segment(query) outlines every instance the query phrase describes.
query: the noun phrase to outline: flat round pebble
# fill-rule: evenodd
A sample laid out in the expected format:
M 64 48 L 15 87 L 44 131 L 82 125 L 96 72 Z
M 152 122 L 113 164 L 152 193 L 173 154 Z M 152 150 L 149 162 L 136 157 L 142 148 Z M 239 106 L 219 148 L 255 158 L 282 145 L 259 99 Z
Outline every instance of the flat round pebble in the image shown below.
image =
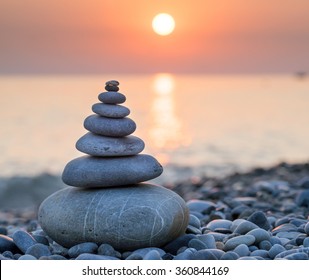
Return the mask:
M 237 253 L 230 251 L 228 252 L 227 252 L 221 256 L 220 260 L 236 260 L 240 257 L 239 256 Z
M 77 150 L 82 152 L 93 156 L 112 157 L 123 156 L 136 155 L 144 149 L 145 145 L 143 141 L 139 138 L 131 135 L 129 136 L 117 138 L 115 137 L 108 137 L 94 134 L 89 132 L 83 136 L 77 141 L 76 146 Z
M 117 251 L 109 244 L 102 244 L 98 247 L 98 251 L 97 249 L 99 255 L 103 255 L 116 257 L 120 258 L 121 256 L 121 254 Z
M 255 237 L 252 235 L 246 235 L 242 236 L 237 236 L 232 238 L 228 240 L 227 241 L 225 244 L 224 250 L 227 251 L 233 250 L 235 248 L 239 245 L 242 244 L 244 244 L 248 246 L 253 245 L 255 241 Z
M 287 250 L 283 247 L 283 246 L 279 244 L 275 244 L 275 246 L 274 244 L 268 252 L 269 255 L 271 259 L 274 259 L 278 254 L 283 252 Z
M 156 250 L 152 250 L 148 252 L 143 258 L 145 260 L 162 260 L 160 253 Z
M 97 157 L 83 156 L 72 160 L 66 165 L 62 174 L 62 179 L 65 184 L 76 187 L 89 188 L 98 187 L 98 188 L 115 186 L 116 187 L 133 184 L 149 180 L 158 177 L 163 172 L 163 168 L 155 158 L 149 155 L 143 154 L 124 157 Z
M 118 260 L 120 259 L 111 256 L 107 256 L 92 254 L 88 253 L 84 253 L 80 255 L 75 259 L 78 260 Z
M 227 220 L 223 220 L 219 219 L 218 220 L 214 220 L 210 222 L 206 225 L 206 228 L 210 229 L 212 231 L 217 231 L 215 230 L 219 228 L 222 229 L 226 229 L 230 230 L 230 229 L 232 225 L 232 221 Z
M 14 242 L 19 249 L 24 253 L 26 252 L 28 248 L 38 243 L 28 232 L 21 230 L 17 230 L 13 235 L 12 237 Z
M 257 244 L 264 240 L 269 240 L 270 238 L 270 233 L 267 231 L 261 228 L 257 228 L 252 230 L 245 234 L 247 235 L 251 235 L 255 237 L 255 241 Z
M 126 117 L 130 114 L 130 110 L 126 107 L 121 105 L 117 105 L 101 103 L 97 103 L 92 106 L 92 111 L 97 114 L 103 117 L 112 118 L 122 118 Z
M 241 234 L 241 235 L 245 234 L 250 231 L 259 227 L 255 224 L 249 221 L 244 221 L 242 222 L 238 225 L 234 231 L 234 233 Z
M 31 255 L 37 258 L 38 259 L 43 256 L 47 256 L 51 255 L 51 253 L 48 246 L 38 243 L 37 243 L 28 248 L 26 252 L 25 253 L 29 255 Z
M 309 235 L 309 222 L 307 222 L 304 228 L 305 233 L 308 235 Z
M 20 260 L 37 260 L 37 258 L 31 255 L 27 254 L 21 256 L 17 259 Z
M 72 247 L 68 250 L 68 254 L 71 258 L 75 258 L 79 256 L 79 255 L 84 253 L 88 253 L 92 254 L 97 252 L 98 248 L 98 246 L 96 243 L 90 242 L 84 242 L 86 243 L 81 243 L 76 245 Z
M 270 230 L 271 228 L 271 227 L 267 218 L 265 214 L 261 211 L 257 211 L 250 215 L 247 220 L 257 225 L 261 228 L 266 230 Z
M 200 228 L 201 227 L 201 223 L 199 219 L 195 216 L 190 214 L 189 217 L 189 225 L 190 225 L 196 228 Z
M 120 137 L 127 136 L 133 133 L 136 129 L 136 123 L 131 119 L 127 117 L 119 119 L 112 118 L 108 118 L 96 115 L 89 115 L 84 121 L 84 128 L 93 133 L 105 136 L 114 137 Z
M 98 98 L 101 102 L 109 104 L 120 104 L 125 102 L 126 101 L 126 97 L 122 93 L 113 91 L 108 91 L 110 92 L 104 92 L 99 94 Z
M 235 249 L 234 247 L 233 253 L 234 252 L 240 257 L 248 256 L 250 253 L 250 251 L 247 245 L 243 244 L 238 245 Z
M 197 238 L 199 240 L 205 244 L 207 250 L 208 249 L 216 249 L 216 241 L 213 235 L 207 234 L 205 235 L 198 235 Z

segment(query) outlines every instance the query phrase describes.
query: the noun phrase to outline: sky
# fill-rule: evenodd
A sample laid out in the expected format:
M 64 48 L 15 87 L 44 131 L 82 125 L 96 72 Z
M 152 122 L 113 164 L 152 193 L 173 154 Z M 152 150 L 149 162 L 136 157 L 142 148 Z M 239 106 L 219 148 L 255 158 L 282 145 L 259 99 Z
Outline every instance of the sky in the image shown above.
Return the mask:
M 309 71 L 309 0 L 126 0 L 52 0 L 1 0 L 0 9 L 0 74 L 83 74 L 116 73 L 154 73 L 158 72 L 185 73 L 292 73 L 299 71 Z M 160 36 L 154 33 L 151 26 L 152 18 L 160 12 L 170 13 L 174 18 L 176 23 L 175 31 L 169 36 Z

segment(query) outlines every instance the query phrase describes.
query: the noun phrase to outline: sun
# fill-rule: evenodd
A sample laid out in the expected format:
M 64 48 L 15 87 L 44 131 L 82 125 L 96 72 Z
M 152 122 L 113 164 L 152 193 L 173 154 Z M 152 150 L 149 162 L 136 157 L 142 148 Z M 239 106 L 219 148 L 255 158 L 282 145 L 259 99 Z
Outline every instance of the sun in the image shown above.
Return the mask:
M 175 22 L 174 18 L 170 15 L 166 13 L 160 13 L 154 17 L 152 23 L 152 27 L 155 33 L 159 34 L 157 35 L 165 36 L 171 34 L 174 30 L 175 26 Z

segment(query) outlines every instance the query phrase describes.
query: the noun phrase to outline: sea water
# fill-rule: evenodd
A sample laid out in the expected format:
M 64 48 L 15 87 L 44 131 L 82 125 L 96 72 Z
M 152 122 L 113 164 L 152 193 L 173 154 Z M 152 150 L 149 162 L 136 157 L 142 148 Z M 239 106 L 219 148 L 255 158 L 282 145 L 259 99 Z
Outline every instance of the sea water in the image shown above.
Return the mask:
M 83 127 L 83 120 L 92 113 L 91 106 L 98 101 L 97 97 L 99 93 L 104 91 L 105 81 L 116 78 L 120 83 L 120 91 L 128 97 L 124 105 L 131 109 L 130 117 L 136 122 L 137 128 L 134 134 L 145 141 L 145 152 L 155 156 L 165 168 L 165 173 L 178 176 L 205 175 L 218 175 L 237 170 L 245 170 L 257 166 L 266 167 L 284 161 L 295 163 L 309 160 L 309 78 L 298 78 L 292 75 L 177 75 L 160 73 L 152 75 L 99 75 L 72 76 L 68 75 L 56 76 L 0 76 L 0 83 L 0 176 L 28 175 L 30 176 L 46 172 L 59 175 L 68 161 L 83 154 L 76 150 L 75 144 L 78 139 L 87 132 Z

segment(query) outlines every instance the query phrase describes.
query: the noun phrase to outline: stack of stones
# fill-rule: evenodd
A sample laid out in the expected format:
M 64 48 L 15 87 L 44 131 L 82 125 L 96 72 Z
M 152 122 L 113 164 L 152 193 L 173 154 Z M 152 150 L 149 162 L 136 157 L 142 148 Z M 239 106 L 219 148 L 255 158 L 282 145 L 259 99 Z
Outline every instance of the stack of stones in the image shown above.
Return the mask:
M 188 223 L 188 210 L 182 198 L 175 193 L 161 186 L 143 182 L 158 177 L 164 169 L 151 155 L 139 154 L 144 148 L 144 143 L 140 138 L 130 135 L 137 129 L 134 121 L 127 117 L 130 112 L 128 108 L 118 104 L 124 103 L 126 98 L 119 90 L 117 81 L 108 81 L 105 86 L 106 92 L 101 93 L 98 97 L 101 102 L 93 105 L 92 109 L 94 114 L 85 119 L 84 126 L 89 132 L 80 138 L 76 144 L 76 148 L 87 155 L 74 159 L 67 164 L 63 172 L 62 178 L 65 183 L 70 186 L 51 195 L 42 203 L 39 209 L 39 221 L 43 230 L 55 241 L 61 245 L 68 248 L 84 242 L 106 243 L 111 245 L 119 251 L 132 250 L 147 247 L 160 247 L 185 233 Z

